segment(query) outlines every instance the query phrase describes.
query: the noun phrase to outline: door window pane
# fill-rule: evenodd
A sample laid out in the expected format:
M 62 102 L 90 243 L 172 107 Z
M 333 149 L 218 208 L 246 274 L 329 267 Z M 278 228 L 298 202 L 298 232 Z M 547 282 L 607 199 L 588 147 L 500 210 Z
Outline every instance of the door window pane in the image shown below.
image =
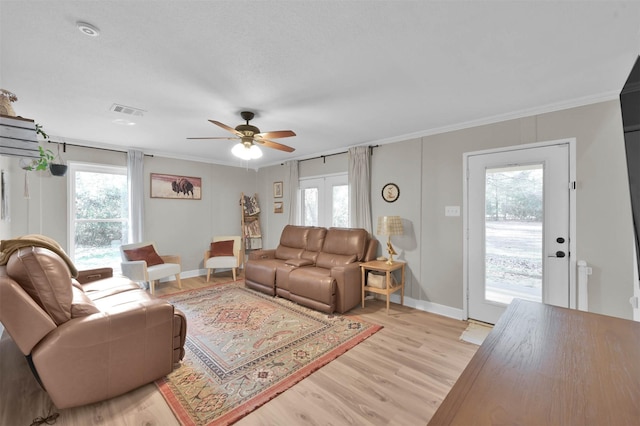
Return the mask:
M 542 302 L 543 210 L 543 168 L 541 164 L 532 165 L 486 169 L 485 206 L 485 300 L 507 304 L 515 298 Z
M 348 227 L 349 225 L 348 193 L 348 185 L 334 185 L 332 193 L 332 227 Z
M 302 190 L 302 200 L 303 204 L 302 208 L 303 218 L 303 226 L 318 226 L 318 219 L 319 193 L 318 188 L 306 188 Z

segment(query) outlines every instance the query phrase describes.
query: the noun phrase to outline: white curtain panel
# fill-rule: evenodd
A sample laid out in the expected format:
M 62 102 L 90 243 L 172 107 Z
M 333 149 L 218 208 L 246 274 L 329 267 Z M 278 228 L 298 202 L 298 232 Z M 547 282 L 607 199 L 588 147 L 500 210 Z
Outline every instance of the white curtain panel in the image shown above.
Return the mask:
M 288 188 L 289 210 L 289 216 L 288 223 L 294 225 L 298 224 L 298 206 L 299 178 L 299 160 L 291 160 L 286 162 L 289 169 L 289 176 L 287 188 Z
M 128 150 L 128 163 L 127 172 L 128 184 L 129 206 L 129 243 L 143 242 L 144 207 L 144 152 L 137 150 Z
M 349 149 L 349 161 L 348 178 L 350 198 L 350 221 L 352 227 L 364 228 L 372 234 L 372 219 L 370 189 L 371 184 L 370 169 L 370 149 L 367 145 L 366 146 L 353 147 Z

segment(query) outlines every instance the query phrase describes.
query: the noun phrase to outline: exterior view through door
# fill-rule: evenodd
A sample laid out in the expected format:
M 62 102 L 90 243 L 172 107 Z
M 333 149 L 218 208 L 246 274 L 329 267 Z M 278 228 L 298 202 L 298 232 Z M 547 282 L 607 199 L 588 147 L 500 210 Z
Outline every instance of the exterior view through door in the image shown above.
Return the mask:
M 465 215 L 467 231 L 465 245 L 468 317 L 494 325 L 512 299 L 517 298 L 569 307 L 572 280 L 570 250 L 571 209 L 570 140 L 551 144 L 509 148 L 499 151 L 473 153 L 465 154 L 467 192 Z

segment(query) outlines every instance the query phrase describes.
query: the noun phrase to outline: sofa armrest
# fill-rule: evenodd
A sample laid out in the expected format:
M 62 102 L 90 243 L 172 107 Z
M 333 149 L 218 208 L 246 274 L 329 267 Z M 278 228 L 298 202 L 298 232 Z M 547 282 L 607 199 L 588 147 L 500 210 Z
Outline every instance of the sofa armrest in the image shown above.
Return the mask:
M 10 278 L 5 276 L 0 276 L 0 321 L 6 330 L 24 355 L 29 355 L 32 349 L 37 345 L 39 341 L 49 333 L 56 328 L 56 325 L 46 312 L 33 300 L 19 284 Z
M 361 303 L 361 271 L 359 263 L 352 263 L 342 266 L 337 266 L 332 268 L 330 273 L 332 277 L 336 279 L 336 291 L 340 294 L 337 298 L 339 305 L 336 306 L 336 311 L 343 313 L 351 309 Z
M 32 351 L 32 361 L 44 387 L 58 408 L 63 408 L 91 403 L 116 396 L 166 375 L 173 370 L 176 337 L 174 307 L 166 301 L 159 299 L 144 299 L 114 306 L 102 312 L 69 320 L 47 335 Z
M 181 257 L 178 255 L 160 255 L 160 258 L 166 263 L 181 264 Z
M 249 260 L 271 259 L 275 259 L 275 249 L 270 249 L 266 250 L 259 250 L 253 251 L 249 253 Z
M 109 267 L 105 268 L 98 268 L 86 270 L 79 271 L 78 275 L 77 280 L 80 284 L 85 284 L 94 281 L 106 278 L 109 278 L 113 276 L 113 269 Z
M 125 261 L 121 262 L 122 274 L 130 279 L 134 281 L 149 281 L 146 261 Z

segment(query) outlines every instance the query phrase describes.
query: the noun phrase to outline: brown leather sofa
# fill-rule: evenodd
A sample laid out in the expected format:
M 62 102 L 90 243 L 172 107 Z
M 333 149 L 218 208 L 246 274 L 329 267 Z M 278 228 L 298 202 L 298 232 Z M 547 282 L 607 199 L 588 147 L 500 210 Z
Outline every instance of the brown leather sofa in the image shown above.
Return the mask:
M 378 241 L 370 237 L 366 230 L 358 228 L 325 228 L 288 225 L 283 229 L 278 247 L 271 250 L 259 250 L 251 253 L 245 267 L 245 282 L 248 287 L 270 295 L 283 297 L 305 306 L 324 312 L 331 313 L 335 312 L 344 313 L 361 303 L 361 292 L 360 263 L 375 259 Z
M 110 268 L 81 272 L 76 280 L 71 278 L 69 264 L 53 251 L 42 247 L 23 247 L 11 254 L 5 266 L 0 266 L 0 320 L 11 337 L 26 357 L 37 379 L 50 396 L 54 404 L 60 409 L 101 401 L 124 393 L 162 377 L 171 372 L 184 355 L 184 344 L 186 333 L 186 318 L 168 302 L 152 296 L 125 277 L 112 277 Z

